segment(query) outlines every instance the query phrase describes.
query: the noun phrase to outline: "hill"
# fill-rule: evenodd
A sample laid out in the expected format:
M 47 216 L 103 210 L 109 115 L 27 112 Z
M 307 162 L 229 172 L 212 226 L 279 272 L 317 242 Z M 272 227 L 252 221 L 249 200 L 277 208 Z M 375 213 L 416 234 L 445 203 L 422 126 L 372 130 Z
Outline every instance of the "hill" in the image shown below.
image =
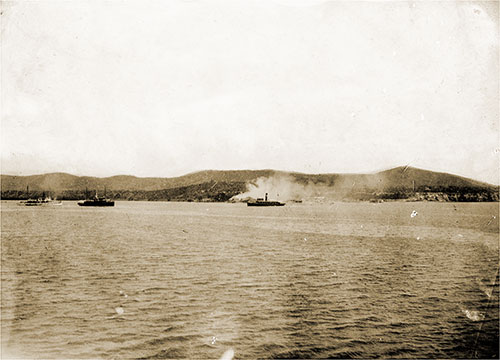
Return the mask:
M 207 170 L 171 178 L 162 178 L 150 177 L 142 178 L 126 175 L 120 175 L 102 178 L 83 176 L 79 176 L 63 173 L 52 173 L 39 175 L 23 176 L 1 175 L 1 191 L 20 190 L 26 190 L 29 185 L 29 190 L 38 191 L 54 191 L 83 190 L 87 189 L 92 190 L 97 189 L 101 190 L 105 189 L 110 190 L 151 191 L 160 190 L 206 183 L 211 181 L 224 182 L 245 182 L 254 180 L 260 177 L 270 177 L 280 172 L 270 170 L 245 170 L 223 171 Z
M 292 174 L 298 182 L 305 183 L 312 181 L 314 183 L 321 183 L 340 188 L 363 189 L 376 190 L 380 191 L 393 189 L 418 190 L 422 190 L 426 189 L 437 191 L 448 188 L 464 188 L 487 189 L 494 189 L 495 186 L 485 183 L 451 174 L 425 170 L 406 166 L 407 167 L 399 167 L 372 174 L 321 174 L 317 175 L 297 174 Z
M 196 172 L 173 178 L 141 178 L 133 176 L 121 175 L 103 178 L 79 176 L 63 173 L 55 173 L 27 176 L 1 175 L 1 185 L 2 199 L 13 199 L 24 198 L 28 196 L 26 192 L 29 186 L 29 196 L 41 196 L 42 192 L 48 192 L 60 198 L 77 199 L 84 197 L 86 190 L 103 192 L 105 188 L 108 195 L 116 199 L 139 200 L 219 201 L 226 201 L 231 198 L 242 199 L 261 196 L 266 192 L 283 200 L 324 198 L 341 200 L 372 200 L 395 199 L 455 201 L 498 201 L 498 187 L 474 180 L 446 173 L 436 172 L 409 167 L 399 167 L 371 174 L 309 174 L 268 170 L 211 170 Z

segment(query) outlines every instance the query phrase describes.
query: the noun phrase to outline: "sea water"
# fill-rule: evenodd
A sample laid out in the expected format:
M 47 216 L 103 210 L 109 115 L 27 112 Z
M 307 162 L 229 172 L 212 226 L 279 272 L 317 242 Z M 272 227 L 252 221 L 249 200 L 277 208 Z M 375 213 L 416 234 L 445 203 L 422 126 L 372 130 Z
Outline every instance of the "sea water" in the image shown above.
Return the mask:
M 284 207 L 259 208 L 225 203 L 117 202 L 115 208 L 81 208 L 71 201 L 52 207 L 23 207 L 4 201 L 1 205 L 2 306 L 1 311 L 2 358 L 220 358 L 225 352 L 237 358 L 354 358 L 358 357 L 445 358 L 498 357 L 498 329 L 499 203 L 432 203 L 424 202 L 288 204 Z

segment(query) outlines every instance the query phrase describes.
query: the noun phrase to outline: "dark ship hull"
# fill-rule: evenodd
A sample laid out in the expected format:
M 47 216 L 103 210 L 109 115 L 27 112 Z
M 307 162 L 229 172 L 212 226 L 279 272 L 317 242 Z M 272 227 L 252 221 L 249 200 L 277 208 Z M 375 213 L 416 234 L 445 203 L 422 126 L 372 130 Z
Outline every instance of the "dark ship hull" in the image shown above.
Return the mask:
M 254 202 L 247 202 L 247 206 L 283 206 L 286 204 L 276 201 L 258 201 Z
M 283 206 L 286 204 L 278 201 L 272 201 L 268 200 L 268 193 L 266 193 L 265 196 L 265 198 L 257 198 L 257 200 L 255 201 L 251 201 L 247 202 L 247 206 Z
M 114 201 L 108 200 L 86 200 L 82 201 L 79 201 L 78 204 L 80 206 L 84 206 L 103 207 L 110 207 L 114 206 Z
M 22 201 L 18 204 L 20 205 L 29 206 L 41 206 L 46 205 L 50 202 L 39 199 L 41 200 L 36 200 L 28 199 L 30 200 Z

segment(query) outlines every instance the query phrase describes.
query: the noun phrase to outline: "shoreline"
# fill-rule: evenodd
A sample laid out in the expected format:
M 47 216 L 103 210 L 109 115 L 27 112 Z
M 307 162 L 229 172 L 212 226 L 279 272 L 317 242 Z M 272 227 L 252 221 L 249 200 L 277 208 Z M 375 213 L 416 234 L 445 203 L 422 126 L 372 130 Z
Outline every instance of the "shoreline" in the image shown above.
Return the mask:
M 374 199 L 368 200 L 346 199 L 326 199 L 322 201 L 305 200 L 301 201 L 282 201 L 287 205 L 292 205 L 296 206 L 313 204 L 326 205 L 337 203 L 369 203 L 373 204 L 396 203 L 421 203 L 425 202 L 436 203 L 499 203 L 499 200 L 471 200 L 449 199 L 447 200 L 443 198 L 430 199 L 405 198 L 407 199 Z M 242 204 L 246 204 L 246 201 L 228 201 L 188 200 L 174 199 L 170 200 L 162 199 L 154 199 L 150 200 L 146 199 L 110 199 L 116 202 L 148 202 L 183 203 L 209 203 Z M 27 198 L 0 198 L 0 202 L 18 202 L 27 200 Z M 79 199 L 55 199 L 64 202 L 77 202 L 83 199 L 77 198 Z

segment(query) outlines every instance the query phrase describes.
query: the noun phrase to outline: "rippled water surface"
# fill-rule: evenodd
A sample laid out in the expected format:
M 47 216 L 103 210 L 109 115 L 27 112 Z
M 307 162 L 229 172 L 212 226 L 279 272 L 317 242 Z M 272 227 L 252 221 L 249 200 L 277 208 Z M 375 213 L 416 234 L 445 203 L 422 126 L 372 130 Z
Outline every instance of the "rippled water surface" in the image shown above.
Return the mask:
M 236 204 L 117 202 L 115 208 L 81 208 L 71 201 L 59 206 L 38 208 L 17 206 L 15 202 L 2 202 L 2 356 L 26 358 L 218 358 L 228 349 L 234 349 L 235 358 L 347 358 L 358 357 L 443 358 L 498 357 L 498 297 L 499 203 L 460 204 L 444 203 L 382 203 L 291 204 L 284 207 L 257 208 Z

